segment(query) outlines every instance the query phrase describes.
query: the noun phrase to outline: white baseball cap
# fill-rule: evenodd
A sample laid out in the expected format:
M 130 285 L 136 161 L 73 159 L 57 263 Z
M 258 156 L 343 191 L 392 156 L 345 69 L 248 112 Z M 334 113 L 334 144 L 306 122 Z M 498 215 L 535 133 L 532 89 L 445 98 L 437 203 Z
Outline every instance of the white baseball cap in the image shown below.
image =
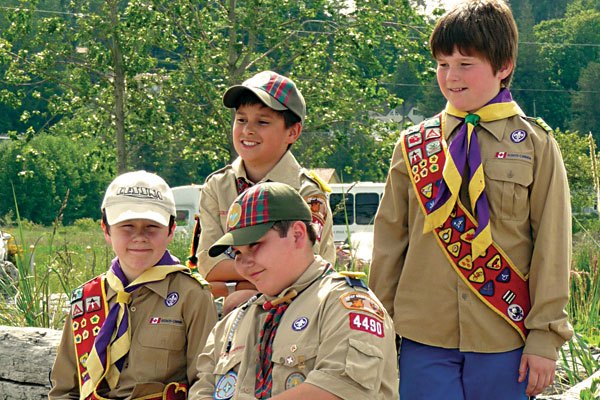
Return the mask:
M 101 208 L 106 214 L 108 224 L 113 225 L 123 221 L 134 219 L 146 219 L 154 221 L 164 226 L 168 226 L 170 217 L 176 215 L 176 208 L 172 190 L 162 178 L 155 174 L 141 170 L 122 174 L 114 179 L 107 189 Z

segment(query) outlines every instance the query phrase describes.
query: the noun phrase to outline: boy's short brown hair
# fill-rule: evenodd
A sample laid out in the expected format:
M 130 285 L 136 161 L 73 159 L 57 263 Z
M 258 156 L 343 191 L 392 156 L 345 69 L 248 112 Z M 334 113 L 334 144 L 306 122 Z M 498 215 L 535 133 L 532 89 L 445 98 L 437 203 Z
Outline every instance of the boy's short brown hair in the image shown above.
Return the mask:
M 489 61 L 495 74 L 509 62 L 513 61 L 513 71 L 501 82 L 505 87 L 509 86 L 516 64 L 518 48 L 518 29 L 510 8 L 504 0 L 468 0 L 460 3 L 446 13 L 438 20 L 430 37 L 429 43 L 431 52 L 435 59 L 439 55 L 451 55 L 455 48 L 462 54 L 469 55 L 477 55 Z

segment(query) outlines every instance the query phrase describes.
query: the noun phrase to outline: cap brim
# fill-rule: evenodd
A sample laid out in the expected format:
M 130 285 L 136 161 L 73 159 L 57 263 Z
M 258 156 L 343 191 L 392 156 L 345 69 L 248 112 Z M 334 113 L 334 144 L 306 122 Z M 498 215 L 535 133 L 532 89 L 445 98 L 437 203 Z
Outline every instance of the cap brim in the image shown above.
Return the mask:
M 288 107 L 285 106 L 262 89 L 258 88 L 244 86 L 240 85 L 236 85 L 229 88 L 225 93 L 223 97 L 223 104 L 228 108 L 235 108 L 237 98 L 245 91 L 250 91 L 256 95 L 260 100 L 264 104 L 269 107 L 275 110 L 281 111 L 288 110 Z
M 146 204 L 121 204 L 109 206 L 104 209 L 106 214 L 108 225 L 114 225 L 127 220 L 140 219 L 150 220 L 164 226 L 168 226 L 170 220 L 171 214 L 163 209 L 155 207 L 153 208 Z
M 210 257 L 215 257 L 221 254 L 231 246 L 241 246 L 255 243 L 263 237 L 274 224 L 275 221 L 233 230 L 223 235 L 214 245 L 210 247 L 208 253 Z

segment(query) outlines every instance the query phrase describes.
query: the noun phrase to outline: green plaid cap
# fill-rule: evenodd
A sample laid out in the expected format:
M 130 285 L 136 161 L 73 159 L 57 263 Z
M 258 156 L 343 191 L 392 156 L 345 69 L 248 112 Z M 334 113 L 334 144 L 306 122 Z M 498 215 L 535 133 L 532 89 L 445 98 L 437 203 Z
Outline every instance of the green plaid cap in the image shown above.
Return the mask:
M 229 209 L 227 217 L 227 232 L 211 246 L 208 253 L 212 257 L 216 257 L 232 246 L 246 245 L 257 242 L 278 221 L 312 221 L 312 215 L 308 205 L 296 190 L 289 185 L 277 182 L 265 182 L 251 187 L 239 195 Z
M 306 109 L 305 100 L 293 81 L 286 77 L 272 71 L 264 71 L 257 74 L 245 81 L 240 85 L 236 85 L 229 88 L 225 93 L 223 97 L 223 102 L 226 107 L 231 108 L 236 107 L 236 101 L 242 92 L 248 90 L 252 91 L 265 105 L 277 111 L 290 110 L 300 118 L 303 123 L 306 115 Z

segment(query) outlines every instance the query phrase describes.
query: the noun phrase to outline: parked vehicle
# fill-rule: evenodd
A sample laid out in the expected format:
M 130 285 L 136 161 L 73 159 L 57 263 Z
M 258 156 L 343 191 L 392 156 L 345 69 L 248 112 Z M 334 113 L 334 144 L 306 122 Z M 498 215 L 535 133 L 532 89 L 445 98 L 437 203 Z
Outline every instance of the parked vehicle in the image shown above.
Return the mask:
M 172 189 L 176 206 L 176 213 L 177 211 L 176 221 L 177 225 L 176 232 L 181 232 L 187 235 L 191 234 L 194 228 L 195 222 L 195 217 L 199 212 L 199 208 L 201 192 L 203 185 L 192 184 L 188 185 L 173 187 Z

